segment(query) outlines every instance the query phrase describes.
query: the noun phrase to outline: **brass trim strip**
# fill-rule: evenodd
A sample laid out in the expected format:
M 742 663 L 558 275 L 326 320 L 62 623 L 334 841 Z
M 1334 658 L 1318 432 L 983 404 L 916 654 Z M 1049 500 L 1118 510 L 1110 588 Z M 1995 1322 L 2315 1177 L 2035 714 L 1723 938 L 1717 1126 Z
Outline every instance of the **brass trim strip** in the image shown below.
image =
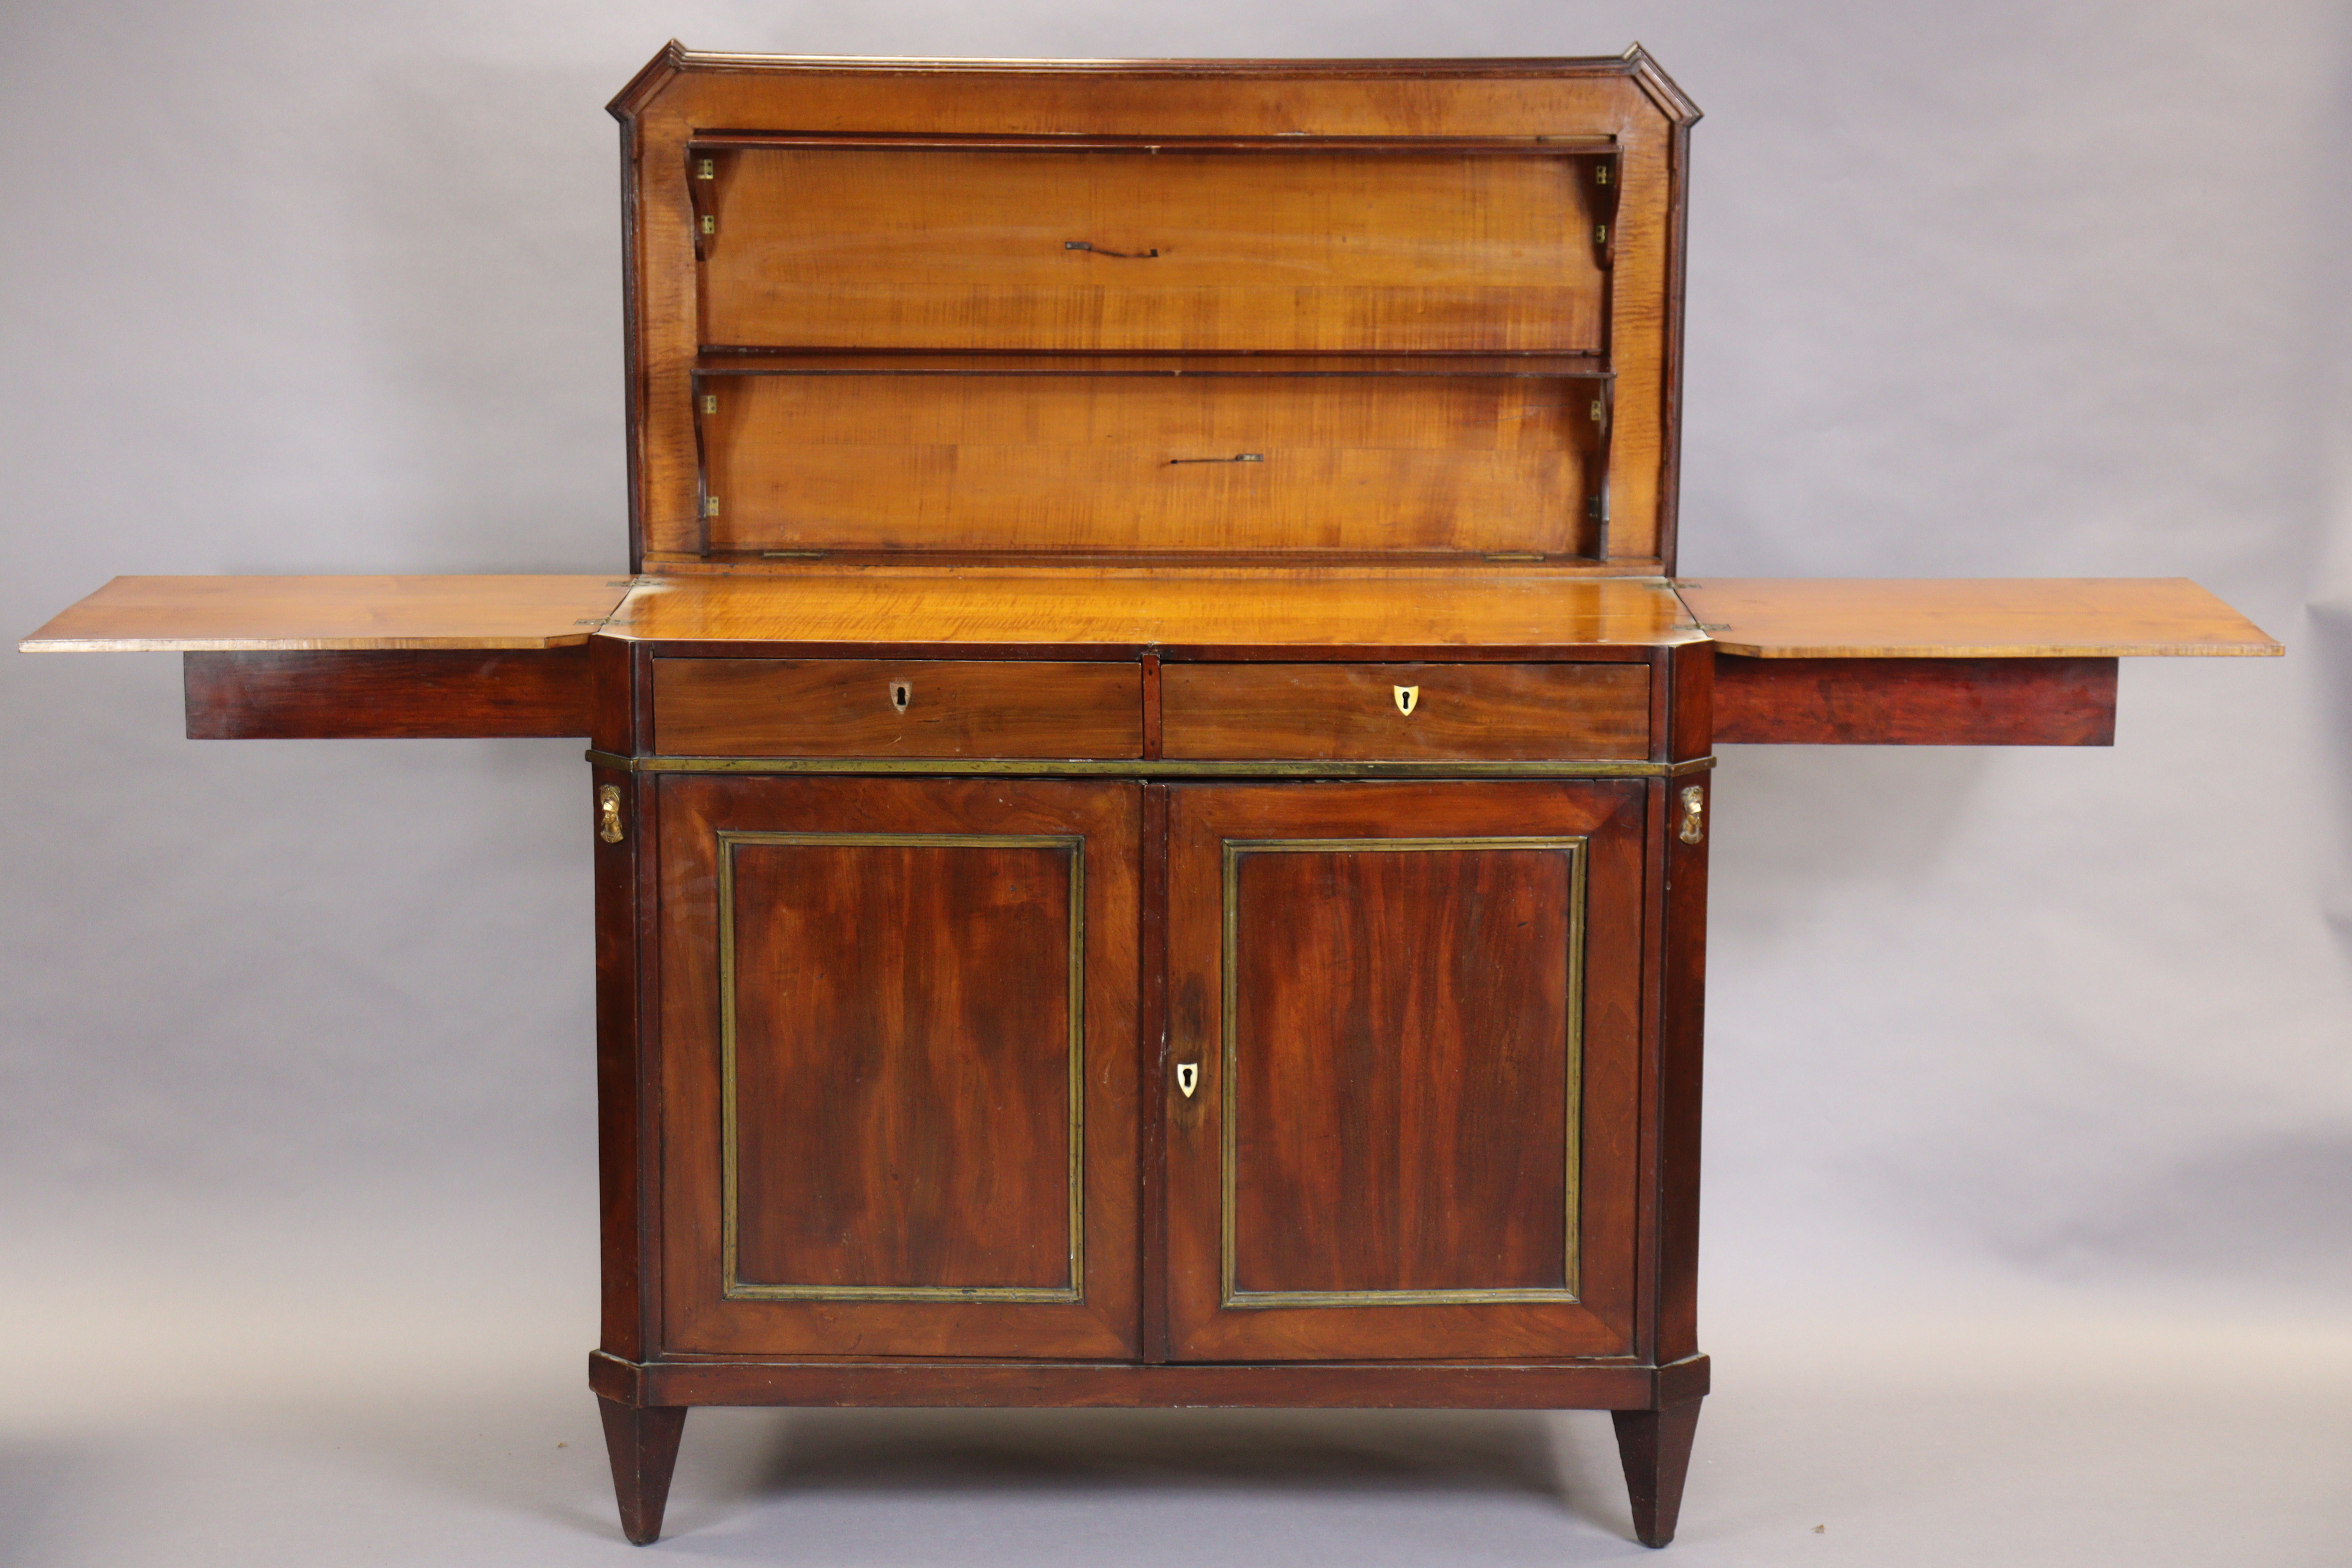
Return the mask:
M 896 758 L 840 759 L 671 756 L 628 757 L 591 749 L 585 758 L 596 766 L 637 773 L 734 774 L 802 774 L 1159 778 L 1423 778 L 1444 779 L 1676 777 L 1714 769 L 1717 760 L 1712 755 L 1674 763 L 1603 760 L 1542 762 L 1445 761 L 1351 762 L 1348 761 L 1290 761 L 918 759 Z
M 1308 1308 L 1520 1303 L 1574 1303 L 1580 1300 L 1580 1193 L 1581 1063 L 1588 838 L 1584 836 L 1554 837 L 1466 837 L 1420 838 L 1232 839 L 1223 840 L 1222 1069 L 1217 1102 L 1221 1129 L 1221 1309 Z M 1484 1289 L 1242 1291 L 1235 1288 L 1235 1218 L 1237 1179 L 1237 1116 L 1234 1089 L 1238 1071 L 1238 870 L 1244 856 L 1257 853 L 1333 853 L 1488 849 L 1498 848 L 1563 850 L 1570 858 L 1570 891 L 1564 1079 L 1565 1205 L 1563 1286 Z
M 1084 1034 L 1085 837 L 1081 835 L 916 834 L 751 831 L 722 829 L 718 832 L 719 925 L 722 1294 L 726 1299 L 767 1300 L 963 1301 L 1076 1304 L 1085 1301 L 1084 1231 Z M 1050 848 L 1064 852 L 1069 859 L 1067 1069 L 1069 1284 L 1066 1288 L 928 1286 L 823 1286 L 758 1284 L 742 1281 L 738 1274 L 739 1175 L 734 850 L 743 844 L 943 848 Z

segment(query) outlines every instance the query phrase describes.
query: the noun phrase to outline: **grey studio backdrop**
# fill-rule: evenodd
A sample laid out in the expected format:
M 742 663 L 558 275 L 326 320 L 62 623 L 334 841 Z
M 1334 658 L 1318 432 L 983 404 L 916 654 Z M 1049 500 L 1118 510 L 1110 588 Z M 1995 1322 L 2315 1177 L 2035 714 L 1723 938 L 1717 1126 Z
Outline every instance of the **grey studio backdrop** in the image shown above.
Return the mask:
M 2114 750 L 1726 749 L 1717 791 L 1703 1336 L 1717 1361 L 1675 1559 L 1696 1564 L 2340 1563 L 2352 1559 L 2352 17 L 2324 4 L 1122 4 L 168 5 L 102 0 L 3 14 L 5 629 L 17 636 L 115 573 L 614 572 L 625 566 L 615 133 L 600 107 L 664 39 L 751 51 L 1065 56 L 1601 53 L 1640 37 L 1709 112 L 1695 136 L 1683 530 L 1685 575 L 2193 575 L 2291 644 L 2285 661 L 2126 661 Z M 188 743 L 168 657 L 6 658 L 0 1184 L 0 1563 L 570 1563 L 622 1560 L 583 1363 L 595 1335 L 588 788 L 576 742 Z M 1632 1560 L 1606 1420 L 1589 1415 L 698 1412 L 689 1423 L 666 1554 L 791 1563 L 1557 1563 Z

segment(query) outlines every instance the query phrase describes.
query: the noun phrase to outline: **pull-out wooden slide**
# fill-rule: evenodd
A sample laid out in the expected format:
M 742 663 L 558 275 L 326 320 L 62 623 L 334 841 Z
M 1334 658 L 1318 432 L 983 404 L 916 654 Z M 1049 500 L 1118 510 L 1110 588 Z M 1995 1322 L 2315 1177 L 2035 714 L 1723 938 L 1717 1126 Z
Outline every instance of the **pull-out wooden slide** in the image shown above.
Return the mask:
M 1290 659 L 1357 654 L 1376 644 L 1386 657 L 1534 660 L 1591 643 L 1715 643 L 1714 738 L 1721 742 L 2107 745 L 2114 735 L 2117 658 L 2129 656 L 2277 656 L 2282 647 L 2205 590 L 2184 579 L 1727 580 L 1688 582 L 1513 574 L 1177 570 L 1118 574 L 934 569 L 671 579 L 595 576 L 119 577 L 19 643 L 24 651 L 179 651 L 185 656 L 188 734 L 193 738 L 586 736 L 589 637 L 601 633 L 815 653 L 846 644 L 1002 657 L 1134 658 L 1144 653 Z

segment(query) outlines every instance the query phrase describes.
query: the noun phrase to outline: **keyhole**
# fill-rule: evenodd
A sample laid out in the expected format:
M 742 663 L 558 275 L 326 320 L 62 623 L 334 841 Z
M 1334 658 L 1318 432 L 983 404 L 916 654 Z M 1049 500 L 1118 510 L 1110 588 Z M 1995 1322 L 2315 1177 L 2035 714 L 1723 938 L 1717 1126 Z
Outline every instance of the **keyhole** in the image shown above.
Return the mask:
M 903 681 L 892 681 L 889 686 L 890 700 L 895 710 L 901 714 L 907 711 L 911 699 L 911 688 L 909 683 Z

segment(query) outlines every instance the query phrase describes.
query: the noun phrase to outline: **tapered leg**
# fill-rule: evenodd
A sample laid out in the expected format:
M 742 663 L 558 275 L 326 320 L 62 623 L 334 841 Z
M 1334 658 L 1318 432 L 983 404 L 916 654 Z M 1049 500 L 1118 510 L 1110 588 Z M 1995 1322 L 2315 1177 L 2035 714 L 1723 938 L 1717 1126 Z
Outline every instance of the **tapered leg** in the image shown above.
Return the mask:
M 1615 1411 L 1612 1413 L 1628 1488 L 1635 1536 L 1645 1546 L 1663 1547 L 1674 1539 L 1701 1401 L 1695 1400 L 1664 1410 Z
M 648 1544 L 658 1539 L 688 1406 L 632 1406 L 600 1397 L 599 1402 L 623 1530 L 631 1543 Z

